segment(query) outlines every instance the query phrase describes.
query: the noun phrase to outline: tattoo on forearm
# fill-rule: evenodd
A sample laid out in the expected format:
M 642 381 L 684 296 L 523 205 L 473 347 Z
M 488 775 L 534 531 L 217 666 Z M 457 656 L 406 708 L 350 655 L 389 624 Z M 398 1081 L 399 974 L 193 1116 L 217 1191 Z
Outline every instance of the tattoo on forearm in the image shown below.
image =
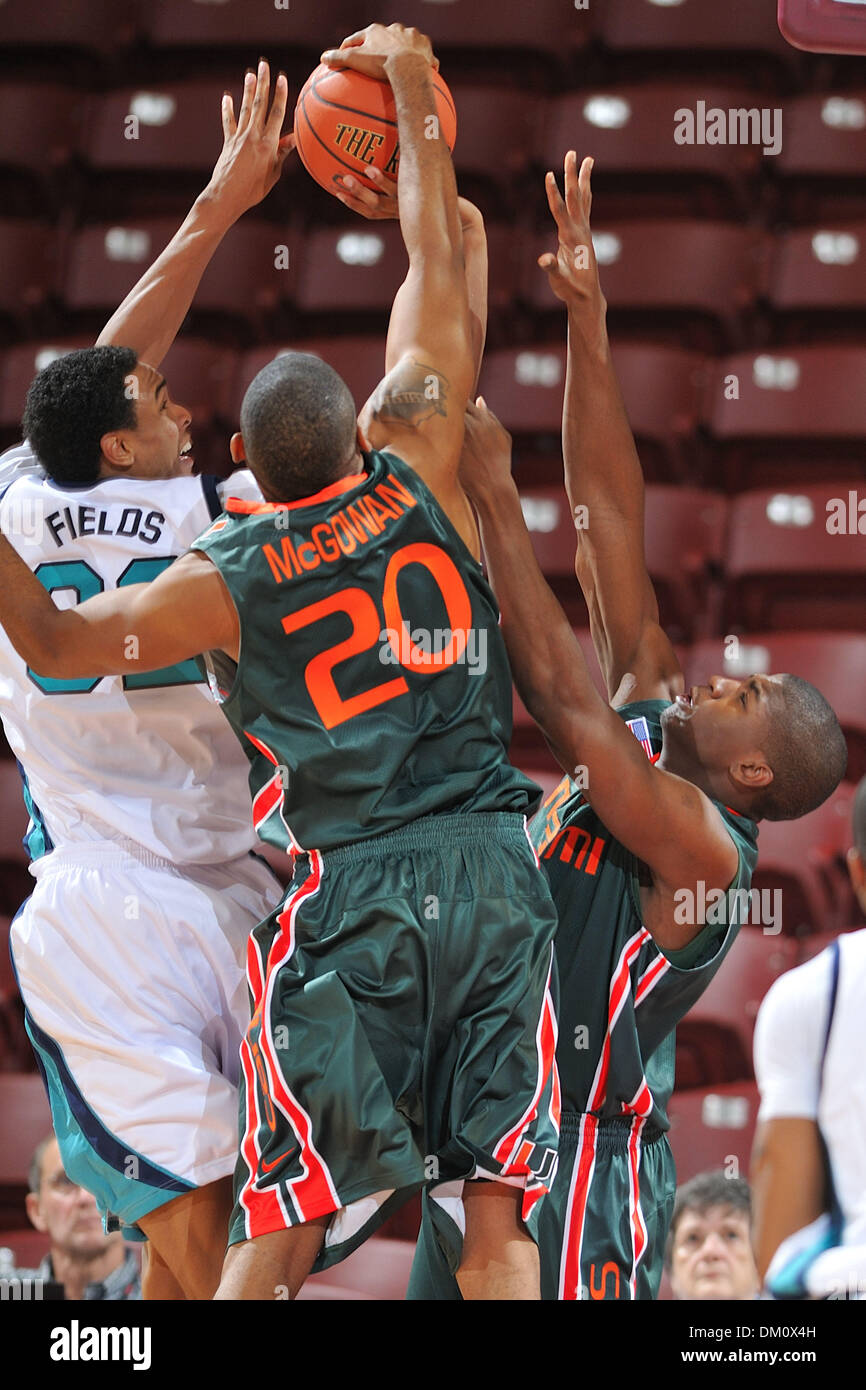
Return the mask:
M 396 367 L 381 383 L 371 401 L 371 411 L 373 418 L 382 423 L 393 423 L 418 429 L 435 415 L 447 417 L 449 381 L 440 371 L 411 357 Z

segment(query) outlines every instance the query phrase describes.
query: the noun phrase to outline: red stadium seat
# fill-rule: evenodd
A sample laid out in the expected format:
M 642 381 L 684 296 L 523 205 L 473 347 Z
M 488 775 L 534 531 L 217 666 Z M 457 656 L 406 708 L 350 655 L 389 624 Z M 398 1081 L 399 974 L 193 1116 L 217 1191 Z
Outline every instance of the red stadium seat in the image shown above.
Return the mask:
M 9 950 L 9 933 L 11 919 L 3 913 L 0 917 L 0 1071 L 24 1072 L 36 1069 L 35 1057 L 24 1026 L 23 1006 L 15 977 Z
M 538 96 L 511 86 L 496 86 L 470 85 L 456 82 L 450 85 L 457 113 L 457 138 L 454 150 L 454 163 L 458 174 L 482 175 L 497 182 L 525 173 L 529 165 L 537 136 L 543 105 Z M 503 110 L 507 110 L 507 131 L 503 139 Z
M 719 440 L 754 439 L 861 439 L 866 433 L 866 351 L 864 347 L 822 345 L 743 353 L 717 360 L 708 379 L 705 409 L 705 422 Z
M 223 143 L 220 114 L 224 85 L 214 80 L 193 80 L 181 83 L 148 83 L 92 96 L 80 152 L 94 169 L 110 171 L 137 170 L 210 170 L 216 161 Z M 237 112 L 240 84 L 236 84 L 235 107 Z
M 749 1076 L 751 1072 L 752 1040 L 755 1020 L 760 1003 L 777 976 L 798 963 L 798 946 L 796 941 L 783 935 L 766 934 L 761 925 L 746 925 L 741 928 L 728 955 L 705 991 L 677 1028 L 678 1043 L 693 1037 L 700 1043 L 701 1032 L 705 1028 L 727 1035 L 730 1061 L 735 1062 L 739 1076 Z M 772 925 L 769 920 L 774 904 L 772 899 L 753 899 L 750 915 L 767 917 L 766 925 Z
M 774 162 L 775 171 L 784 176 L 843 177 L 862 181 L 866 176 L 866 89 L 858 89 L 834 92 L 814 92 L 788 98 L 784 103 L 784 139 L 781 151 Z
M 31 83 L 6 80 L 0 87 L 0 164 L 29 170 L 42 176 L 67 162 L 74 152 L 84 113 L 85 102 L 80 92 L 73 88 L 47 82 Z M 0 27 L 4 10 L 0 6 Z
M 845 485 L 813 484 L 782 492 L 758 488 L 731 499 L 726 562 L 725 626 L 728 633 L 735 623 L 748 630 L 768 627 L 859 631 L 866 626 L 866 591 L 862 582 L 866 504 L 857 513 L 857 492 Z M 828 531 L 842 517 L 847 531 Z
M 28 343 L 7 349 L 0 359 L 0 428 L 19 429 L 28 389 L 35 375 L 56 357 L 68 351 L 93 345 L 92 339 L 84 337 L 70 338 L 62 337 L 55 340 Z
M 702 1172 L 723 1169 L 731 1172 L 731 1159 L 737 1160 L 737 1175 L 745 1177 L 748 1173 L 759 1102 L 757 1087 L 753 1081 L 713 1085 L 702 1089 L 675 1091 L 668 1107 L 671 1124 L 670 1141 L 676 1164 L 678 1185 Z
M 45 1255 L 49 1253 L 51 1241 L 47 1233 L 39 1232 L 32 1227 L 0 1231 L 0 1246 L 13 1251 L 15 1267 L 32 1269 L 38 1267 Z
M 48 1099 L 39 1073 L 0 1073 L 0 1112 L 3 1116 L 3 1124 L 0 1128 L 0 1187 L 26 1187 L 28 1170 L 32 1155 L 38 1143 L 52 1131 Z
M 820 224 L 805 228 L 790 229 L 780 234 L 773 243 L 768 279 L 768 300 L 775 312 L 806 314 L 839 315 L 858 312 L 858 327 L 866 304 L 866 221 L 842 224 Z
M 408 264 L 399 226 L 396 222 L 362 222 L 358 219 L 344 226 L 313 231 L 306 238 L 300 251 L 295 299 L 298 309 L 309 312 L 336 312 L 379 311 L 389 313 L 395 294 L 407 274 Z
M 129 42 L 136 33 L 140 0 L 129 0 L 119 12 L 116 0 L 88 0 L 87 5 L 68 4 L 68 0 L 44 0 L 35 14 L 31 0 L 5 0 L 0 7 L 0 49 L 11 47 L 56 47 L 93 50 L 99 52 L 118 48 Z
M 310 339 L 258 348 L 243 356 L 234 397 L 234 418 L 239 419 L 241 402 L 247 387 L 258 372 L 282 351 L 297 351 L 314 353 L 330 364 L 340 375 L 349 387 L 359 412 L 384 375 L 385 349 L 384 336 L 332 338 Z
M 662 462 L 662 473 L 682 476 L 686 471 L 688 445 L 697 422 L 703 360 L 699 355 L 674 348 L 644 343 L 615 345 L 613 359 L 633 430 L 639 441 L 652 441 Z M 547 434 L 560 436 L 565 375 L 566 348 L 562 341 L 548 345 L 529 345 L 487 353 L 482 370 L 479 390 L 506 427 L 516 436 Z
M 789 51 L 779 33 L 773 5 L 756 4 L 754 0 L 730 0 L 722 7 L 699 0 L 679 0 L 675 5 L 659 4 L 657 0 L 610 0 L 601 9 L 598 21 L 600 38 L 610 49 L 627 51 L 656 50 L 660 51 L 749 50 L 788 57 Z
M 758 109 L 766 104 L 766 96 L 742 86 L 680 80 L 639 84 L 602 84 L 553 99 L 548 109 L 548 119 L 539 144 L 538 157 L 545 168 L 561 170 L 566 151 L 575 149 L 579 158 L 591 154 L 596 160 L 594 184 L 607 203 L 608 192 L 618 187 L 614 176 L 629 176 L 623 191 L 627 202 L 622 215 L 628 216 L 636 194 L 659 195 L 662 178 L 670 188 L 674 179 L 686 204 L 705 213 L 701 197 L 714 191 L 719 199 L 744 210 L 748 204 L 746 187 L 762 161 L 762 145 L 733 142 L 711 145 L 700 141 L 705 129 L 695 114 L 719 108 L 725 111 Z M 695 120 L 692 143 L 676 143 L 675 130 L 689 134 L 683 112 L 691 112 Z
M 727 505 L 722 495 L 693 489 L 653 485 L 646 490 L 645 543 L 648 570 L 659 594 L 663 626 L 691 632 L 707 603 L 713 576 L 723 556 Z M 524 514 L 541 568 L 552 577 L 573 579 L 576 540 L 575 529 L 564 487 L 520 489 Z
M 643 320 L 657 338 L 664 325 L 664 316 L 673 316 L 673 324 L 681 327 L 684 315 L 709 316 L 723 327 L 726 342 L 736 339 L 743 314 L 755 305 L 761 265 L 762 234 L 753 229 L 714 221 L 648 219 L 601 224 L 592 230 L 603 292 L 613 315 L 627 311 L 643 314 Z M 522 281 L 524 298 L 537 310 L 561 309 L 561 304 L 550 288 L 546 276 L 537 268 L 537 257 L 554 248 L 555 240 L 545 232 L 525 256 Z
M 581 47 L 588 39 L 592 17 L 589 13 L 561 0 L 535 0 L 531 6 L 504 5 L 498 0 L 402 0 L 399 10 L 400 22 L 408 26 L 414 26 L 430 36 L 435 50 L 450 48 L 497 52 L 503 50 L 525 55 L 536 53 L 559 57 L 570 49 Z
M 798 820 L 783 822 L 762 821 L 759 833 L 757 864 L 752 885 L 760 890 L 779 891 L 782 910 L 782 929 L 785 934 L 800 937 L 814 932 L 840 928 L 850 917 L 853 910 L 853 896 L 843 857 L 851 839 L 852 787 L 843 784 L 820 808 Z
M 370 1238 L 346 1259 L 322 1273 L 311 1276 L 306 1282 L 299 1295 L 300 1302 L 327 1299 L 380 1300 L 405 1301 L 415 1248 L 414 1241 L 387 1239 L 375 1236 Z
M 291 298 L 295 257 L 292 253 L 293 235 L 277 224 L 243 220 L 232 228 L 216 252 L 196 292 L 194 312 L 207 311 L 255 320 L 260 314 L 273 308 L 281 298 Z M 175 219 L 143 219 L 111 225 L 100 224 L 83 228 L 73 237 L 62 296 L 71 310 L 113 311 L 178 229 Z
M 810 51 L 821 53 L 851 53 L 859 55 L 866 53 L 866 15 L 857 6 L 861 0 L 778 0 L 778 21 L 781 32 L 792 45 Z
M 694 684 L 706 683 L 710 675 L 721 674 L 741 679 L 753 673 L 790 673 L 804 677 L 816 685 L 835 710 L 849 743 L 848 781 L 856 782 L 866 774 L 866 716 L 862 696 L 863 673 L 866 669 L 866 636 L 852 632 L 759 632 L 705 641 L 692 647 L 687 663 L 687 679 Z
M 262 51 L 274 65 L 285 60 L 286 51 L 301 45 L 318 53 L 325 47 L 337 43 L 369 21 L 362 7 L 350 0 L 322 0 L 314 6 L 294 4 L 276 6 L 271 0 L 204 0 L 155 0 L 143 8 L 143 25 L 152 43 L 159 48 L 195 47 L 210 48 L 228 46 L 239 48 L 238 62 L 254 65 Z
M 5 220 L 0 223 L 0 264 L 4 268 L 0 280 L 0 313 L 11 317 L 25 325 L 45 303 L 55 287 L 58 246 L 58 233 L 41 223 Z

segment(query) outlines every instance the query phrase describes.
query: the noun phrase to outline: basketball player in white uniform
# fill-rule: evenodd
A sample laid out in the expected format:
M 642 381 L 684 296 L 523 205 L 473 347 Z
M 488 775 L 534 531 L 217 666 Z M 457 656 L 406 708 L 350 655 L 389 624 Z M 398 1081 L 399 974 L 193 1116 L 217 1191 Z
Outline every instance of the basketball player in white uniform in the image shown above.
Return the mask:
M 844 934 L 818 956 L 779 978 L 770 989 L 758 1013 L 754 1049 L 761 1104 L 752 1165 L 754 1232 L 758 1267 L 770 1291 L 781 1298 L 802 1296 L 866 1300 L 866 1072 L 862 1063 L 866 1044 L 863 1002 L 866 995 L 866 929 Z M 858 785 L 853 814 L 854 847 L 849 854 L 850 875 L 861 907 L 866 912 L 866 778 Z
M 56 681 L 29 670 L 0 631 L 0 716 L 23 775 L 35 889 L 12 925 L 11 946 L 33 1044 L 47 1085 L 65 1171 L 95 1194 L 105 1217 L 150 1240 L 145 1297 L 209 1298 L 217 1286 L 225 1248 L 238 1141 L 236 1088 L 239 1044 L 250 1020 L 244 962 L 248 933 L 281 896 L 280 883 L 256 856 L 246 759 L 193 662 L 142 677 Z M 0 460 L 0 527 L 60 606 L 70 606 L 94 592 L 154 578 L 212 522 L 226 494 L 260 498 L 250 473 L 235 473 L 228 484 L 192 475 L 190 413 L 171 400 L 158 368 L 189 307 L 202 273 L 228 227 L 273 188 L 293 141 L 280 135 L 287 99 L 286 78 L 278 79 L 270 115 L 267 64 L 247 79 L 237 121 L 229 98 L 223 98 L 224 147 L 213 176 L 177 235 L 107 325 L 96 348 L 69 355 L 46 367 L 31 387 L 24 424 L 30 441 Z

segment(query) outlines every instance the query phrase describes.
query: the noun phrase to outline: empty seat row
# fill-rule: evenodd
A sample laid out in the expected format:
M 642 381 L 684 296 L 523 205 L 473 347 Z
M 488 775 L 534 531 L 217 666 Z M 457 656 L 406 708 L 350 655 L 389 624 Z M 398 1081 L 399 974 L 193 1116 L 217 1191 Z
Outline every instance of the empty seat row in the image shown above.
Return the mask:
M 466 82 L 458 76 L 451 80 L 458 121 L 454 158 L 458 172 L 484 174 L 492 183 L 507 183 L 531 167 L 560 169 L 567 149 L 595 157 L 597 179 L 611 175 L 705 177 L 736 189 L 759 171 L 774 178 L 866 178 L 866 88 L 768 98 L 767 92 L 744 83 L 685 79 L 603 83 L 558 96 L 540 96 L 523 86 Z M 238 96 L 244 56 L 237 57 L 238 71 L 223 63 L 218 77 L 143 83 L 102 93 L 51 82 L 7 81 L 0 102 L 0 164 L 40 170 L 76 158 L 95 172 L 210 170 L 221 148 L 220 103 L 226 86 Z
M 603 289 L 611 310 L 642 311 L 652 335 L 660 331 L 659 315 L 704 315 L 717 322 L 729 342 L 737 337 L 739 321 L 761 301 L 772 315 L 849 315 L 866 309 L 866 221 L 826 224 L 774 234 L 715 221 L 643 219 L 599 224 L 593 235 Z M 282 302 L 303 313 L 388 312 L 407 268 L 406 254 L 397 223 L 354 223 L 304 232 L 298 226 L 248 219 L 232 230 L 205 273 L 194 307 L 252 319 Z M 0 222 L 0 255 L 10 272 L 0 291 L 0 310 L 24 319 L 34 306 L 55 294 L 68 311 L 111 311 L 177 231 L 177 218 L 129 218 L 82 227 L 68 238 L 32 220 Z M 533 234 L 492 222 L 488 227 L 491 307 L 504 312 L 520 303 L 537 315 L 563 311 L 536 261 L 556 244 L 551 230 Z
M 582 48 L 593 37 L 615 53 L 666 50 L 752 51 L 790 60 L 791 55 L 776 27 L 774 7 L 755 5 L 753 0 L 729 0 L 722 14 L 702 0 L 680 0 L 676 6 L 658 4 L 658 0 L 607 0 L 601 7 L 567 0 L 536 0 L 532 7 L 503 7 L 494 0 L 404 0 L 400 8 L 401 22 L 421 28 L 441 47 L 528 51 L 557 56 L 564 50 Z M 270 44 L 278 47 L 296 45 L 317 49 L 369 22 L 369 11 L 356 0 L 324 0 L 312 8 L 282 0 L 156 0 L 146 5 L 139 0 L 129 0 L 120 25 L 113 0 L 91 0 L 87 7 L 70 7 L 65 0 L 44 0 L 37 25 L 27 0 L 6 0 L 0 12 L 0 43 L 12 46 L 64 46 L 98 50 L 121 47 L 139 37 L 162 49 Z
M 736 477 L 726 467 L 708 482 L 738 491 L 762 481 L 754 467 L 783 453 L 789 458 L 777 476 L 794 480 L 810 476 L 796 456 L 805 454 L 811 471 L 823 457 L 839 459 L 838 479 L 863 477 L 863 442 L 866 437 L 866 345 L 792 346 L 713 357 L 658 343 L 615 341 L 613 357 L 632 427 L 638 440 L 653 443 L 671 461 L 669 477 L 689 478 L 690 467 L 678 457 L 693 441 L 699 425 L 713 444 L 730 449 Z M 301 338 L 294 342 L 272 343 L 238 355 L 218 341 L 180 337 L 164 363 L 174 399 L 196 408 L 200 425 L 216 419 L 234 427 L 245 390 L 258 371 L 282 350 L 312 351 L 329 361 L 348 383 L 359 409 L 384 374 L 384 337 L 380 334 Z M 482 368 L 480 391 L 518 442 L 517 457 L 532 452 L 540 435 L 549 453 L 558 451 L 567 350 L 562 339 L 487 352 Z M 25 343 L 0 353 L 0 428 L 18 427 L 28 386 L 39 369 L 57 355 L 93 340 L 84 337 Z M 741 456 L 735 449 L 748 445 L 748 453 Z

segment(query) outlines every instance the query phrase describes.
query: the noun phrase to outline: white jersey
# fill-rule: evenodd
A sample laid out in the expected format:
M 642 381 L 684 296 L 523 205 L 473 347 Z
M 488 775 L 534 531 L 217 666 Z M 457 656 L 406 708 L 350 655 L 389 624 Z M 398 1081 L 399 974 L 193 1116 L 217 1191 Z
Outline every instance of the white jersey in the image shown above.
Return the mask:
M 215 864 L 235 858 L 255 846 L 246 757 L 193 661 L 150 674 L 70 680 L 49 679 L 28 668 L 0 628 L 0 712 L 6 736 L 25 776 L 24 793 L 31 819 L 27 842 L 33 859 L 54 848 L 118 838 L 130 841 L 175 864 Z M 246 469 L 225 482 L 194 476 L 149 481 L 115 477 L 84 486 L 61 486 L 44 477 L 28 446 L 22 445 L 0 458 L 0 527 L 61 608 L 72 606 L 104 590 L 153 579 L 188 547 L 221 510 L 224 495 L 261 498 L 255 479 Z
M 817 1121 L 827 1147 L 835 1191 L 844 1222 L 842 1245 L 866 1250 L 866 1070 L 863 1063 L 866 1040 L 863 1000 L 866 996 L 866 929 L 840 936 L 837 996 L 821 1080 L 821 1061 L 829 1014 L 832 983 L 832 955 L 829 949 L 775 981 L 762 1004 L 757 1019 L 754 1048 L 756 1074 L 761 1094 L 760 1121 L 784 1117 L 803 1117 Z

